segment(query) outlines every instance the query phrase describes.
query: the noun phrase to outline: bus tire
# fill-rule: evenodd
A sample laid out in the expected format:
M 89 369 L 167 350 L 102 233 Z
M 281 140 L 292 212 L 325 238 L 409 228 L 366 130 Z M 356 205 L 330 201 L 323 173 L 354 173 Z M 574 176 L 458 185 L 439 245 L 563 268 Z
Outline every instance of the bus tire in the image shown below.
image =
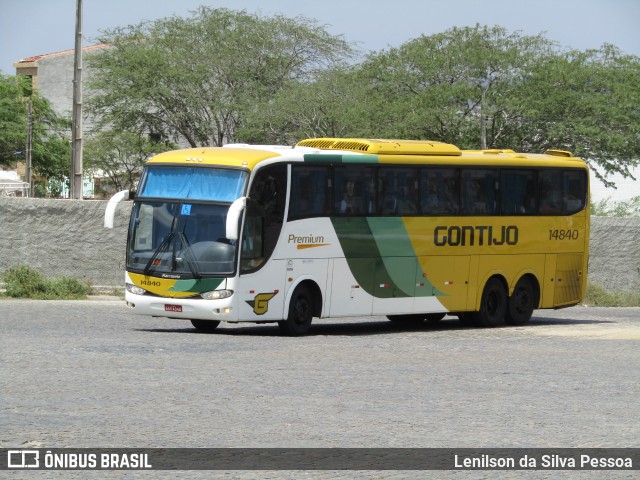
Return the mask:
M 298 286 L 295 290 L 291 298 L 287 319 L 278 322 L 279 327 L 284 334 L 291 336 L 300 336 L 306 334 L 311 326 L 313 315 L 313 304 L 311 296 L 307 288 L 303 286 Z
M 204 320 L 199 320 L 193 319 L 190 320 L 192 324 L 198 331 L 205 332 L 213 332 L 219 325 L 220 321 Z
M 522 325 L 527 323 L 530 319 L 534 310 L 537 306 L 536 294 L 531 280 L 526 277 L 522 277 L 517 283 L 514 289 L 513 295 L 509 298 L 508 307 L 506 314 L 506 322 L 513 325 Z
M 495 277 L 490 279 L 486 284 L 483 290 L 479 312 L 474 312 L 473 317 L 474 325 L 487 328 L 496 327 L 504 324 L 507 310 L 508 298 L 506 289 L 502 281 Z

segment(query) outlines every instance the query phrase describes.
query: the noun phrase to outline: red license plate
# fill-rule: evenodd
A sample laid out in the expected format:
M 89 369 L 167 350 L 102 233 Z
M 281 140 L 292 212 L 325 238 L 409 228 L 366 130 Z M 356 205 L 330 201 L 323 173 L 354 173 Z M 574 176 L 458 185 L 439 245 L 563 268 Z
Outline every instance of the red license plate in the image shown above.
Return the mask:
M 180 305 L 173 305 L 165 304 L 164 309 L 169 312 L 182 312 L 182 306 Z

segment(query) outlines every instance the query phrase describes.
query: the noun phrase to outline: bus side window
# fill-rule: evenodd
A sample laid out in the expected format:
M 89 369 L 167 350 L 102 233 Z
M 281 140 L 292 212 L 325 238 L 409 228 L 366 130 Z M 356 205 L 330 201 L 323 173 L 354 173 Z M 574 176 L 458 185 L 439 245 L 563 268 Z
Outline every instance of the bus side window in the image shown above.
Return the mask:
M 455 169 L 423 169 L 421 173 L 421 212 L 426 215 L 448 215 L 457 214 L 459 210 L 459 171 Z
M 575 213 L 583 209 L 586 203 L 586 177 L 582 171 L 565 171 L 563 174 L 563 182 L 564 190 L 563 201 L 564 213 L 571 214 Z
M 379 170 L 379 176 L 384 194 L 381 197 L 381 211 L 382 215 L 416 215 L 418 212 L 418 176 L 416 170 L 412 168 L 395 168 L 381 167 Z
M 334 212 L 341 215 L 365 215 L 374 213 L 376 201 L 376 194 L 371 188 L 376 185 L 374 181 L 375 175 L 375 170 L 370 167 L 348 166 L 334 169 L 335 180 L 334 197 Z
M 287 175 L 287 165 L 280 164 L 264 167 L 257 172 L 250 188 L 245 215 L 245 225 L 242 242 L 241 265 L 241 270 L 246 273 L 258 270 L 270 256 L 275 248 L 283 223 L 286 197 Z
M 535 213 L 536 209 L 535 180 L 535 171 L 531 170 L 503 170 L 501 172 L 500 190 L 501 210 L 501 215 L 523 215 Z
M 561 212 L 562 202 L 562 193 L 561 170 L 550 169 L 541 171 L 539 175 L 540 211 L 539 212 L 543 215 L 549 215 L 558 214 Z
M 495 177 L 495 172 L 491 170 L 463 170 L 462 175 L 463 199 L 463 213 L 474 215 L 494 215 L 496 208 L 496 189 L 497 181 Z
M 327 214 L 328 171 L 328 167 L 318 166 L 292 165 L 291 195 L 288 219 L 305 218 L 323 216 Z

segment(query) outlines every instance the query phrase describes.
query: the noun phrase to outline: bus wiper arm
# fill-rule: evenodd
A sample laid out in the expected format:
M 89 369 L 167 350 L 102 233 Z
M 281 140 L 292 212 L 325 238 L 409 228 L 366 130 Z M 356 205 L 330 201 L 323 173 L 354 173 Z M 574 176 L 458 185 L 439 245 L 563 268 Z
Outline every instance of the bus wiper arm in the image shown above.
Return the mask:
M 178 233 L 180 239 L 183 246 L 183 255 L 186 262 L 194 278 L 202 278 L 197 269 L 196 261 L 191 250 L 191 247 L 186 237 L 182 231 Z
M 160 245 L 156 249 L 144 268 L 144 274 L 149 275 L 154 269 L 155 263 L 160 255 L 167 251 L 172 239 L 174 235 L 174 232 L 169 232 L 164 238 Z

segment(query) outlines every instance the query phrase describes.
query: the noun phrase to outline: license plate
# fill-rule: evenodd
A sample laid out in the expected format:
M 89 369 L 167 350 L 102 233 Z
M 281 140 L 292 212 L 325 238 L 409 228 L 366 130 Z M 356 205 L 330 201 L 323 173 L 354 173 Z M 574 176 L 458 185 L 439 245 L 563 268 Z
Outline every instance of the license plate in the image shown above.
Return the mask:
M 180 305 L 173 305 L 165 304 L 164 309 L 169 312 L 182 312 L 182 306 Z

